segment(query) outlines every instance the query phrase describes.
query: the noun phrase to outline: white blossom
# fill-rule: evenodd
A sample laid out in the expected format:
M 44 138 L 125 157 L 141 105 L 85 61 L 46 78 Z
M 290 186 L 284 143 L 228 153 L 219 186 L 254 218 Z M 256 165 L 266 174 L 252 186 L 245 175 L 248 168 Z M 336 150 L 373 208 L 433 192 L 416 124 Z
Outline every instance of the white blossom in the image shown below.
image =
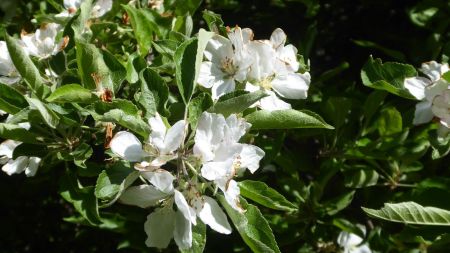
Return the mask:
M 361 244 L 362 243 L 364 239 L 359 236 L 355 234 L 344 231 L 342 231 L 339 235 L 337 239 L 337 243 L 344 249 L 343 253 L 370 253 L 372 252 L 367 243 Z M 361 225 L 357 225 L 364 233 L 365 235 L 365 227 Z
M 35 33 L 27 34 L 22 34 L 21 39 L 25 46 L 26 51 L 31 55 L 44 59 L 56 54 L 61 51 L 67 46 L 68 42 L 68 36 L 64 37 L 57 41 L 57 35 L 62 31 L 62 27 L 58 24 L 54 23 L 49 23 L 41 26 L 41 28 L 37 29 Z
M 0 82 L 9 85 L 18 82 L 21 78 L 14 65 L 11 58 L 5 41 L 0 41 Z
M 204 112 L 199 119 L 195 137 L 194 154 L 198 156 L 202 161 L 201 175 L 206 179 L 214 182 L 223 192 L 228 203 L 236 210 L 242 211 L 239 202 L 239 197 L 240 191 L 236 181 L 233 180 L 239 171 L 246 168 L 253 174 L 259 167 L 259 162 L 264 155 L 264 151 L 257 147 L 252 145 L 237 143 L 249 128 L 250 124 L 241 119 L 237 119 L 236 115 L 232 115 L 225 119 L 223 115 Z
M 449 83 L 440 77 L 449 70 L 448 64 L 440 64 L 434 61 L 426 63 L 423 63 L 420 71 L 428 77 L 416 77 L 406 78 L 404 81 L 404 87 L 417 99 L 421 101 L 416 104 L 415 116 L 414 114 L 413 124 L 417 125 L 429 122 L 435 116 L 440 117 L 442 125 L 446 125 L 447 118 L 450 118 L 450 114 L 444 111 L 449 106 L 445 104 L 447 90 L 449 87 Z
M 229 32 L 229 39 L 216 34 L 208 43 L 204 52 L 205 58 L 208 60 L 202 63 L 198 80 L 198 83 L 205 88 L 211 88 L 212 96 L 213 99 L 217 99 L 224 94 L 234 91 L 237 82 L 243 82 L 246 78 L 247 72 L 251 62 L 251 58 L 247 51 L 246 46 L 252 37 L 253 32 L 249 29 L 242 29 L 237 26 L 234 30 Z
M 159 169 L 153 171 L 141 172 L 142 176 L 149 181 L 151 185 L 130 186 L 122 195 L 119 200 L 122 204 L 134 205 L 145 208 L 162 204 L 162 207 L 158 208 L 148 216 L 144 226 L 145 231 L 148 237 L 145 244 L 149 247 L 166 248 L 173 237 L 180 250 L 192 247 L 192 226 L 197 224 L 196 220 L 197 216 L 206 224 L 218 232 L 226 234 L 231 233 L 231 228 L 225 214 L 214 199 L 207 196 L 201 196 L 196 192 L 195 187 L 191 188 L 187 195 L 188 199 L 179 191 L 173 188 L 173 183 L 174 177 L 167 171 Z M 177 208 L 176 212 L 173 208 L 174 202 Z
M 171 128 L 167 129 L 162 119 L 158 113 L 155 116 L 149 119 L 149 124 L 152 130 L 148 140 L 148 145 L 145 150 L 142 144 L 136 136 L 131 133 L 124 131 L 118 132 L 111 141 L 110 144 L 111 149 L 115 154 L 124 159 L 133 162 L 140 162 L 147 158 L 151 159 L 150 163 L 145 163 L 137 166 L 136 168 L 154 167 L 158 167 L 175 158 L 176 156 L 174 152 L 179 148 L 183 140 L 186 124 L 184 120 L 181 120 L 175 123 Z
M 102 16 L 112 9 L 113 1 L 111 0 L 98 0 L 93 4 L 92 9 L 91 16 L 94 18 L 98 18 Z M 72 17 L 77 11 L 80 7 L 84 0 L 64 0 L 64 4 L 65 10 L 62 12 L 54 16 L 61 18 L 65 18 Z
M 25 172 L 26 176 L 30 177 L 35 175 L 37 171 L 39 164 L 41 160 L 39 157 L 34 157 L 20 156 L 13 160 L 13 155 L 14 149 L 22 143 L 17 141 L 11 140 L 7 140 L 0 144 L 0 164 L 4 164 L 2 170 L 9 175 Z

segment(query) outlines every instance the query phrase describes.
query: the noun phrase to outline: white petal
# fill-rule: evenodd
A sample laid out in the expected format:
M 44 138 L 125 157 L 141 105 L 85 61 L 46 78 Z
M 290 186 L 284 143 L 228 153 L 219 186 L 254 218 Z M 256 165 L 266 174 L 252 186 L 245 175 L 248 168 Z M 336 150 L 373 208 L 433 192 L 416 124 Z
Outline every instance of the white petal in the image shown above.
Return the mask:
M 233 159 L 229 159 L 229 160 L 218 162 L 210 162 L 204 163 L 201 169 L 201 175 L 206 179 L 211 181 L 220 179 L 229 178 L 232 172 L 233 164 Z
M 425 88 L 429 85 L 431 84 L 430 80 L 426 78 L 420 77 L 413 77 L 409 78 L 404 79 L 404 87 L 408 90 L 410 94 L 414 96 L 416 99 L 421 100 L 425 98 Z
M 308 72 L 304 73 L 306 74 L 291 73 L 284 75 L 279 75 L 274 78 L 271 83 L 274 90 L 281 96 L 285 98 L 292 99 L 307 99 L 307 92 L 309 87 L 310 81 L 310 76 Z
M 147 216 L 147 219 L 144 225 L 144 229 L 148 237 L 145 243 L 148 247 L 167 248 L 173 236 L 175 225 L 175 213 L 172 209 L 166 208 L 162 208 L 154 211 L 154 212 Z
M 192 248 L 192 225 L 190 220 L 185 218 L 185 216 L 179 211 L 177 211 L 175 215 L 175 221 L 174 238 L 177 245 L 180 250 Z
M 261 109 L 269 111 L 279 110 L 290 109 L 292 108 L 290 104 L 285 102 L 279 98 L 277 96 L 274 92 L 270 91 L 265 91 L 270 95 L 261 99 L 259 105 Z
M 188 220 L 194 224 L 195 226 L 196 224 L 196 218 L 195 213 L 191 213 L 191 209 L 184 196 L 182 193 L 176 190 L 174 192 L 174 196 L 175 204 L 177 205 L 178 211 L 182 213 L 186 220 Z
M 215 65 L 220 66 L 221 66 L 223 60 L 227 58 L 232 59 L 234 54 L 233 53 L 233 49 L 231 41 L 224 37 L 219 35 L 215 35 L 208 43 L 205 49 L 204 53 L 205 57 Z
M 443 79 L 440 79 L 432 84 L 432 85 L 427 86 L 425 90 L 425 96 L 428 101 L 432 102 L 435 97 L 445 91 L 449 89 L 449 83 Z
M 141 143 L 136 136 L 129 132 L 121 131 L 116 134 L 111 141 L 110 145 L 112 152 L 124 159 L 133 162 L 137 162 L 142 161 L 144 154 Z
M 260 160 L 264 157 L 265 153 L 263 150 L 258 147 L 253 145 L 243 144 L 243 148 L 240 154 L 241 168 L 246 168 L 252 173 L 253 173 L 259 168 L 259 164 Z
M 156 205 L 162 199 L 168 196 L 168 194 L 158 190 L 154 187 L 150 185 L 140 185 L 138 186 L 134 186 L 130 187 L 124 191 L 120 197 L 119 201 L 124 204 L 137 206 L 143 208 L 147 208 Z
M 149 118 L 148 122 L 151 128 L 151 132 L 149 140 L 151 144 L 155 146 L 158 150 L 160 150 L 164 149 L 164 140 L 166 133 L 167 129 L 162 119 L 158 113 L 153 117 Z
M 202 62 L 200 69 L 199 76 L 197 82 L 202 86 L 206 88 L 211 88 L 215 82 L 217 78 L 216 75 L 220 73 L 220 71 L 216 73 L 216 66 L 212 64 L 213 63 L 208 61 L 206 62 Z
M 198 214 L 199 218 L 206 224 L 208 225 L 214 230 L 220 233 L 226 234 L 230 234 L 232 230 L 230 225 L 225 214 L 216 201 L 210 197 L 206 196 L 203 196 L 204 202 L 203 207 Z
M 286 41 L 287 37 L 283 30 L 279 28 L 276 28 L 273 32 L 270 38 L 270 40 L 272 44 L 275 49 L 279 48 L 280 46 L 284 46 L 284 45 Z
M 240 195 L 240 190 L 238 185 L 236 181 L 232 180 L 231 180 L 224 186 L 226 187 L 221 187 L 218 185 L 224 193 L 225 198 L 232 208 L 240 212 L 244 212 L 244 211 L 240 205 L 239 197 Z
M 445 64 L 441 64 L 434 61 L 429 61 L 431 62 L 423 63 L 421 67 L 421 72 L 428 76 L 433 82 L 434 82 L 440 79 L 443 74 L 448 71 L 449 71 L 449 67 L 447 63 Z
M 181 120 L 177 122 L 168 130 L 164 140 L 164 148 L 159 152 L 162 154 L 169 154 L 173 152 L 179 148 L 183 140 L 186 124 L 185 120 Z
M 414 114 L 413 124 L 416 125 L 423 124 L 428 122 L 431 121 L 434 116 L 431 107 L 431 102 L 425 101 L 424 101 L 416 104 L 415 115 Z
M 31 177 L 35 175 L 39 166 L 39 164 L 41 160 L 41 158 L 37 157 L 29 157 L 28 165 L 26 169 L 25 168 L 25 173 L 27 177 Z
M 28 157 L 24 156 L 20 156 L 14 160 L 9 160 L 2 168 L 3 171 L 9 175 L 16 174 L 18 174 L 24 171 L 26 168 L 28 164 Z
M 6 140 L 0 144 L 0 156 L 5 156 L 11 159 L 13 156 L 13 152 L 16 147 L 22 143 L 17 141 L 11 140 Z
M 212 85 L 211 93 L 212 93 L 211 97 L 215 100 L 222 96 L 235 90 L 235 82 L 233 78 L 231 77 L 223 77 L 221 82 L 215 82 L 213 86 Z
M 242 136 L 244 136 L 246 132 L 251 126 L 252 125 L 248 123 L 243 119 L 239 118 L 239 120 L 236 115 L 237 114 L 231 114 L 226 120 L 226 126 L 224 129 L 224 140 L 227 142 L 238 142 Z
M 300 64 L 297 59 L 297 48 L 296 48 L 292 45 L 288 45 L 286 46 L 278 49 L 277 52 L 277 59 L 281 62 L 280 66 L 276 66 L 277 70 L 277 72 L 284 73 L 293 72 L 297 72 L 300 66 Z
M 274 65 L 276 57 L 276 52 L 269 42 L 265 41 L 251 41 L 248 48 L 253 59 L 253 63 L 249 72 L 248 77 L 253 80 L 261 81 L 269 77 L 274 74 L 275 68 L 274 70 Z
M 222 141 L 224 134 L 224 128 L 226 124 L 225 117 L 224 119 L 223 115 L 204 112 L 199 119 L 196 131 L 195 137 L 194 154 L 201 157 L 202 161 L 211 161 L 214 157 L 214 151 L 219 143 Z
M 168 194 L 173 193 L 174 188 L 172 183 L 175 178 L 171 173 L 167 171 L 162 169 L 157 169 L 159 170 L 148 172 L 141 172 L 141 175 L 144 177 L 159 190 L 163 192 Z

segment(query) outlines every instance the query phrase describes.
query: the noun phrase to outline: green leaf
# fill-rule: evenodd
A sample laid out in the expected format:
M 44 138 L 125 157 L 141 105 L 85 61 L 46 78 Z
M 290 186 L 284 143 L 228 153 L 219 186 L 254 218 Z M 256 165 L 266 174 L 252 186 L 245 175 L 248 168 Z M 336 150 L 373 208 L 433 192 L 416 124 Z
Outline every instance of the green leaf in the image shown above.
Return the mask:
M 193 38 L 188 40 L 184 42 L 179 46 L 175 52 L 174 59 L 176 67 L 176 76 L 177 84 L 183 100 L 185 104 L 188 104 L 195 89 L 197 79 L 200 71 L 200 67 L 203 59 L 203 53 L 209 40 L 211 39 L 214 33 L 205 31 L 204 29 L 200 29 L 199 33 L 198 38 Z
M 49 102 L 60 103 L 90 103 L 94 101 L 96 97 L 93 95 L 91 91 L 85 88 L 84 88 L 78 84 L 67 84 L 69 85 L 64 85 L 55 90 L 46 100 Z
M 20 156 L 25 156 L 44 157 L 49 154 L 48 153 L 49 151 L 46 145 L 39 145 L 27 143 L 22 143 L 15 148 L 14 147 L 13 154 L 13 159 L 15 159 L 19 157 Z
M 130 17 L 131 25 L 133 29 L 135 36 L 139 46 L 140 52 L 143 56 L 147 55 L 151 46 L 151 42 L 155 34 L 159 36 L 161 35 L 158 30 L 158 26 L 155 22 L 155 19 L 151 11 L 147 9 L 137 9 L 129 5 L 122 5 Z
M 250 248 L 253 252 L 262 253 L 280 252 L 272 231 L 267 221 L 257 207 L 247 203 L 244 198 L 240 198 L 240 203 L 245 212 L 241 212 L 237 211 L 230 206 L 222 195 L 217 195 L 218 199 L 226 211 L 244 241 Z
M 11 114 L 15 114 L 17 113 L 28 106 L 28 104 L 23 95 L 10 86 L 3 84 L 0 83 L 0 110 L 2 110 L 6 112 Z
M 299 111 L 291 109 L 285 110 L 267 111 L 263 110 L 257 111 L 245 116 L 245 118 L 248 122 L 252 124 L 252 130 L 265 129 L 280 129 L 303 128 L 319 128 L 334 129 L 331 125 L 327 124 L 320 116 L 310 111 L 304 110 Z
M 23 142 L 24 143 L 39 143 L 38 140 L 38 136 L 37 136 L 28 130 L 25 129 L 17 125 L 4 123 L 0 123 L 0 138 L 5 139 L 9 139 Z
M 202 222 L 198 220 L 197 221 L 197 225 L 192 228 L 192 247 L 189 249 L 183 250 L 179 250 L 183 253 L 203 253 L 206 243 L 206 225 Z
M 141 94 L 138 101 L 145 110 L 145 117 L 149 118 L 154 116 L 157 111 L 164 115 L 168 114 L 167 107 L 166 109 L 169 93 L 168 86 L 164 81 L 159 75 L 158 73 L 151 69 L 147 68 L 140 72 L 139 77 L 141 88 Z
M 201 93 L 201 94 L 194 98 L 190 103 L 188 108 L 189 112 L 189 115 L 188 120 L 190 124 L 192 130 L 196 129 L 199 117 L 201 116 L 201 114 L 213 105 L 213 102 L 209 94 L 205 93 Z
M 95 196 L 100 199 L 105 200 L 105 203 L 100 207 L 106 207 L 112 205 L 116 201 L 117 201 L 123 191 L 135 181 L 139 176 L 139 172 L 132 169 L 123 162 L 114 164 L 112 167 L 102 171 L 98 177 L 95 188 Z
M 45 83 L 44 85 L 44 80 L 41 76 L 38 69 L 25 51 L 23 47 L 18 43 L 16 39 L 6 34 L 5 38 L 10 56 L 13 63 L 19 73 L 31 89 L 37 96 L 41 98 L 45 95 L 44 89 Z
M 342 194 L 330 200 L 325 201 L 323 204 L 325 206 L 325 210 L 328 215 L 333 215 L 339 212 L 344 209 L 349 205 L 350 205 L 353 199 L 355 192 L 356 191 L 351 191 Z
M 114 92 L 120 87 L 121 82 L 125 79 L 126 71 L 124 67 L 112 56 L 107 51 L 103 52 L 92 44 L 81 41 L 76 41 L 76 53 L 78 69 L 78 73 L 81 78 L 83 87 L 92 90 L 97 90 L 100 88 L 106 88 Z
M 383 109 L 379 118 L 378 117 L 377 125 L 379 133 L 381 136 L 385 136 L 394 134 L 402 132 L 402 117 L 400 112 L 394 107 L 389 107 L 384 109 Z
M 353 40 L 354 43 L 359 46 L 363 47 L 376 49 L 382 52 L 388 56 L 396 60 L 402 61 L 406 61 L 406 57 L 405 54 L 400 51 L 387 48 L 380 45 L 374 42 L 365 40 Z
M 355 170 L 348 170 L 344 171 L 345 180 L 344 183 L 346 187 L 353 188 L 362 188 L 375 185 L 378 181 L 379 175 L 375 170 L 371 169 L 357 169 Z
M 256 102 L 262 98 L 268 95 L 263 91 L 258 91 L 254 92 L 241 94 L 238 95 L 225 100 L 220 100 L 212 107 L 208 110 L 209 112 L 222 114 L 226 117 L 234 113 L 240 113 L 247 109 Z
M 147 64 L 143 58 L 138 55 L 139 54 L 135 52 L 128 57 L 128 60 L 126 66 L 126 80 L 130 83 L 136 83 L 139 79 L 139 75 L 140 71 L 146 68 Z
M 180 44 L 176 41 L 167 39 L 165 40 L 152 41 L 152 44 L 155 50 L 161 54 L 172 59 L 175 53 L 176 49 L 179 45 Z
M 254 201 L 259 204 L 272 209 L 284 211 L 292 211 L 297 209 L 296 205 L 290 202 L 282 195 L 272 188 L 271 188 L 264 183 L 259 181 L 244 180 L 244 181 L 239 182 L 240 192 L 243 197 L 250 199 Z
M 209 28 L 209 30 L 218 34 L 220 33 L 218 32 L 224 31 L 224 26 L 223 28 L 224 23 L 222 19 L 220 14 L 217 14 L 213 12 L 208 10 L 204 10 L 203 13 L 203 18 L 206 22 Z
M 121 109 L 112 109 L 103 115 L 99 116 L 99 115 L 94 116 L 95 119 L 105 122 L 113 122 L 118 124 L 140 135 L 146 139 L 150 133 L 150 129 L 148 124 L 142 120 L 142 118 L 133 114 L 131 114 Z
M 352 100 L 348 98 L 344 97 L 331 97 L 325 102 L 324 107 L 324 115 L 326 118 L 331 120 L 334 127 L 338 128 L 344 125 L 347 120 L 348 122 L 349 112 L 352 107 Z
M 175 11 L 177 15 L 182 15 L 191 14 L 191 15 L 195 13 L 195 12 L 202 2 L 201 0 L 177 0 L 175 4 L 176 8 Z
M 362 207 L 362 208 L 368 215 L 372 217 L 389 221 L 394 222 L 417 225 L 427 225 L 446 226 L 450 226 L 450 211 L 438 208 L 432 207 L 424 207 L 414 202 L 403 202 L 401 203 L 391 204 L 389 203 L 385 203 L 383 208 L 379 209 L 380 210 L 366 208 Z
M 175 52 L 174 58 L 176 67 L 176 79 L 179 91 L 185 104 L 189 104 L 188 103 L 194 91 L 195 85 L 195 72 L 196 52 L 198 44 L 198 38 L 193 38 L 184 42 L 179 46 Z
M 70 173 L 66 173 L 60 180 L 60 187 L 59 192 L 64 199 L 69 202 L 73 204 L 74 208 L 92 225 L 101 224 L 98 208 L 97 200 L 94 194 L 94 186 L 82 187 L 79 183 L 74 174 Z
M 417 72 L 413 66 L 407 64 L 403 64 L 394 62 L 390 62 L 382 63 L 381 59 L 373 59 L 371 56 L 363 67 L 361 71 L 361 78 L 364 85 L 376 89 L 385 90 L 396 95 L 411 99 L 415 99 L 408 91 L 404 86 L 404 82 L 405 78 L 417 76 Z
M 42 118 L 46 124 L 52 128 L 56 128 L 58 125 L 60 120 L 58 115 L 50 109 L 47 105 L 43 103 L 39 100 L 38 99 L 25 97 L 25 98 L 28 102 L 31 108 L 37 110 Z

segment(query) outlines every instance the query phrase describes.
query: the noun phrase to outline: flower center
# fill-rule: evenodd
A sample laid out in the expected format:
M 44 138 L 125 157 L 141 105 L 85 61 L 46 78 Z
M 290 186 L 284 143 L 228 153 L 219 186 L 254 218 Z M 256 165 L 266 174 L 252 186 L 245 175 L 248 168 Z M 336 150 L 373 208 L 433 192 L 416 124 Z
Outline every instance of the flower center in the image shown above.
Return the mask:
M 228 57 L 224 57 L 226 58 L 222 59 L 221 66 L 220 68 L 222 72 L 223 72 L 228 76 L 232 76 L 236 73 L 237 69 L 234 65 L 233 63 L 233 59 L 232 59 Z

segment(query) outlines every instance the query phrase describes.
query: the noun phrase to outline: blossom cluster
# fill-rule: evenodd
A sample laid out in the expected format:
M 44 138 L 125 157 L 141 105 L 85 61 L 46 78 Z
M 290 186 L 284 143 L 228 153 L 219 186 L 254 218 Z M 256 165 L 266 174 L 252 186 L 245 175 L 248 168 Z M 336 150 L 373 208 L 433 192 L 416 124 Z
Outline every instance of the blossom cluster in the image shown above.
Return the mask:
M 269 40 L 253 40 L 254 35 L 252 29 L 236 27 L 233 29 L 228 29 L 228 38 L 222 36 L 217 34 L 208 42 L 204 55 L 206 59 L 201 66 L 198 82 L 202 87 L 211 88 L 212 98 L 216 100 L 223 95 L 231 92 L 241 86 L 247 91 L 252 92 L 259 90 L 264 91 L 268 96 L 260 100 L 256 105 L 262 109 L 271 111 L 285 109 L 290 109 L 291 105 L 281 99 L 306 99 L 310 81 L 310 75 L 308 72 L 298 73 L 300 69 L 300 64 L 297 58 L 297 48 L 290 44 L 286 45 L 287 36 L 282 29 L 278 28 L 274 30 Z
M 111 141 L 110 145 L 113 152 L 123 159 L 135 163 L 134 167 L 146 183 L 138 186 L 130 186 L 121 196 L 119 201 L 124 204 L 139 206 L 143 208 L 156 207 L 154 211 L 148 215 L 144 227 L 148 237 L 146 245 L 150 247 L 166 248 L 173 237 L 180 250 L 190 248 L 192 244 L 192 226 L 197 224 L 197 217 L 204 223 L 219 233 L 228 234 L 232 232 L 226 216 L 214 198 L 206 195 L 208 188 L 210 193 L 215 194 L 217 188 L 222 191 L 228 204 L 237 211 L 244 212 L 239 201 L 240 190 L 234 178 L 246 169 L 253 173 L 259 168 L 259 163 L 264 155 L 264 151 L 254 145 L 238 143 L 251 125 L 233 114 L 226 118 L 220 114 L 204 112 L 201 116 L 195 131 L 194 144 L 192 149 L 184 144 L 188 129 L 187 121 L 181 120 L 168 128 L 161 116 L 157 114 L 148 120 L 152 131 L 147 140 L 142 144 L 136 136 L 129 132 L 123 131 L 117 133 Z M 176 164 L 176 170 L 169 170 L 171 160 Z
M 429 122 L 434 118 L 438 118 L 440 125 L 440 133 L 448 132 L 450 127 L 450 83 L 441 76 L 450 70 L 449 69 L 448 63 L 442 64 L 432 61 L 431 62 L 423 63 L 420 70 L 426 77 L 420 77 L 422 76 L 406 78 L 404 82 L 404 86 L 414 97 L 420 101 L 416 106 L 413 124 L 417 125 Z

